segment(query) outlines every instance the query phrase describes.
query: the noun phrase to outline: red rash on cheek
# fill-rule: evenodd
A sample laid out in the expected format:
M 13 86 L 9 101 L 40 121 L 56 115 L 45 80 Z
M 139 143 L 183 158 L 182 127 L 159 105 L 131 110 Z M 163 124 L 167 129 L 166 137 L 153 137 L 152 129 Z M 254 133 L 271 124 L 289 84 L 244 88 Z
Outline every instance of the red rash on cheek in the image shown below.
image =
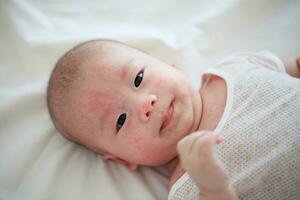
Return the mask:
M 133 140 L 135 144 L 139 144 L 142 139 L 142 137 L 137 135 L 133 137 Z
M 156 88 L 156 89 L 161 87 L 161 82 L 163 81 L 159 80 L 156 80 L 158 81 L 154 82 L 154 88 Z
M 92 113 L 99 111 L 99 109 L 102 109 L 106 107 L 105 104 L 105 97 L 109 96 L 109 92 L 103 92 L 95 91 L 91 91 L 88 95 L 88 111 Z

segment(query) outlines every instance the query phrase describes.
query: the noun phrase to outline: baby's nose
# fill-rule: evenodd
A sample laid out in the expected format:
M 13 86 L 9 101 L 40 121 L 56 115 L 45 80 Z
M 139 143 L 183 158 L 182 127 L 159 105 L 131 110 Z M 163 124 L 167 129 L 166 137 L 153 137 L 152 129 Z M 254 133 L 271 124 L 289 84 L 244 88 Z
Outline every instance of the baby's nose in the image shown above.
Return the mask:
M 139 110 L 139 114 L 142 120 L 144 121 L 148 121 L 152 112 L 154 108 L 154 106 L 157 100 L 157 96 L 153 94 L 151 94 L 147 96 L 141 100 Z

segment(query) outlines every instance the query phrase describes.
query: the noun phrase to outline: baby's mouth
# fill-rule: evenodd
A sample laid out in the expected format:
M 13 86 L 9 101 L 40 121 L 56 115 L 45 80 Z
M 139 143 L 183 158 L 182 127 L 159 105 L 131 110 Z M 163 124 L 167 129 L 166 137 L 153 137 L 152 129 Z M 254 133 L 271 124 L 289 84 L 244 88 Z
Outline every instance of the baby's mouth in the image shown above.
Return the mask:
M 173 101 L 172 101 L 169 106 L 165 113 L 164 114 L 163 118 L 163 122 L 161 126 L 160 131 L 164 130 L 164 129 L 168 128 L 173 118 L 174 110 Z

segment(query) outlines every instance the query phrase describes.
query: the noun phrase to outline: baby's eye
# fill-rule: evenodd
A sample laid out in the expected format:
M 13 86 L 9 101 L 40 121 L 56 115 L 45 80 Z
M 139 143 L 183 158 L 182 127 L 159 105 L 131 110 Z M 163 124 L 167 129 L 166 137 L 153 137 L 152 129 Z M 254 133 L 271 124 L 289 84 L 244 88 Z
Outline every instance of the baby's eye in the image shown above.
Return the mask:
M 116 124 L 117 132 L 122 128 L 122 127 L 126 120 L 126 113 L 124 113 L 120 115 L 117 121 L 117 126 Z
M 140 85 L 143 79 L 144 71 L 143 70 L 141 71 L 137 74 L 135 79 L 134 82 L 135 87 L 137 87 L 137 89 Z

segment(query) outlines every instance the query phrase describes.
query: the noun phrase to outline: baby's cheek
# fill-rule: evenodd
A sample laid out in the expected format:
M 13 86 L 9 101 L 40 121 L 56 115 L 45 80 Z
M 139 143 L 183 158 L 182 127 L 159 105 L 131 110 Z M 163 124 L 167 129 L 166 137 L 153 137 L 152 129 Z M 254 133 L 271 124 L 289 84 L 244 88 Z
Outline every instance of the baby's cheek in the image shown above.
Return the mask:
M 89 106 L 89 112 L 93 113 L 98 111 L 106 106 L 106 102 L 105 102 L 103 97 L 106 97 L 112 94 L 108 91 L 101 92 L 99 91 L 90 91 L 88 95 L 88 100 L 89 100 L 88 104 Z
M 149 144 L 149 139 L 144 137 L 142 136 L 144 135 L 139 134 L 135 134 L 132 138 L 133 148 L 140 152 L 145 151 L 143 150 L 148 148 L 147 147 Z
M 133 146 L 135 154 L 136 157 L 143 160 L 149 157 L 149 147 L 153 146 L 150 144 L 148 139 L 141 136 L 134 136 L 133 139 Z
M 154 82 L 154 87 L 156 88 L 160 88 L 161 86 L 162 81 L 160 80 L 158 80 Z
M 133 137 L 133 141 L 135 145 L 136 143 L 137 146 L 141 143 L 142 137 L 137 135 Z
M 153 87 L 158 90 L 172 90 L 176 87 L 177 87 L 175 79 L 171 77 L 163 75 L 164 74 L 160 74 L 158 78 L 153 82 Z

